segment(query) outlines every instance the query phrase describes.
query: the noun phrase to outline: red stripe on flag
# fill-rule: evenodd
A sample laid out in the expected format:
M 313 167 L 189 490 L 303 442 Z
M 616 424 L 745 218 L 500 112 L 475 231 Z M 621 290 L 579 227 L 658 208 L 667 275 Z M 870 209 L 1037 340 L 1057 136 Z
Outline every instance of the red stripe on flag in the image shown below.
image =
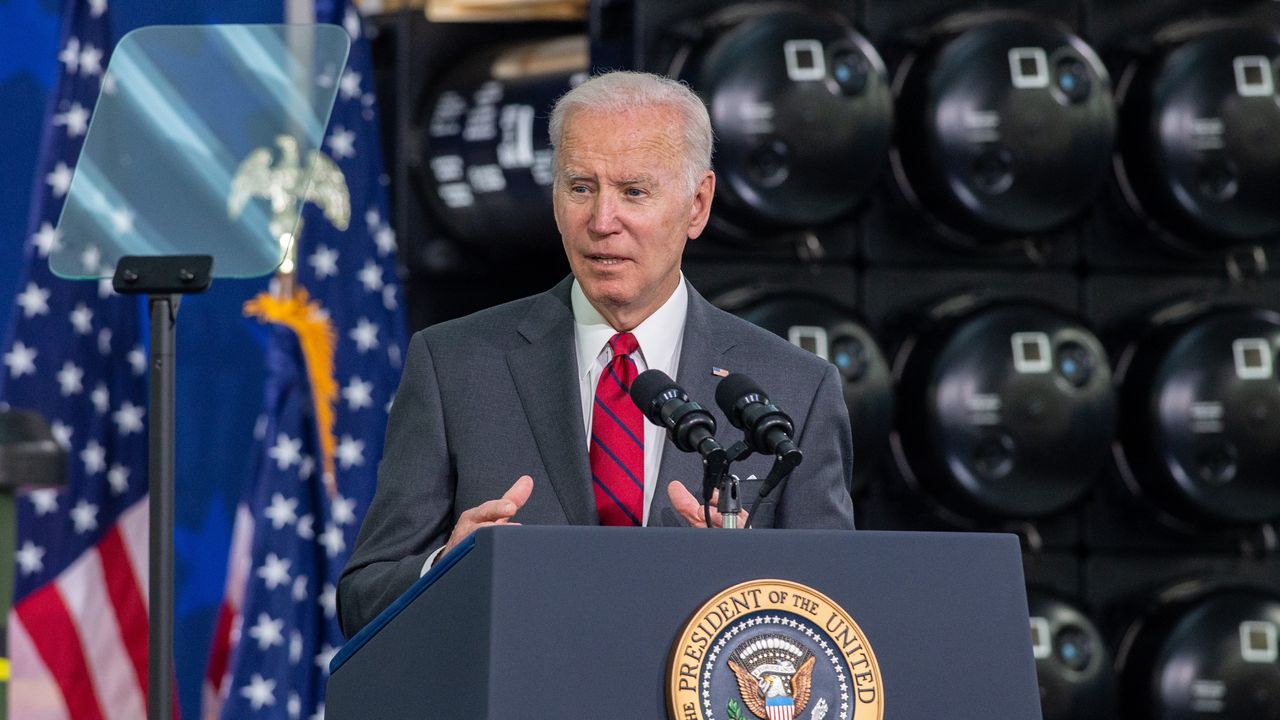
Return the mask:
M 28 596 L 14 608 L 42 659 L 57 683 L 70 716 L 78 720 L 99 720 L 103 717 L 85 659 L 85 654 L 76 626 L 55 584 L 50 582 Z
M 100 543 L 98 549 L 104 572 L 107 592 L 113 607 L 122 638 L 131 661 L 143 697 L 147 697 L 148 653 L 148 620 L 145 602 L 118 525 L 115 525 Z
M 220 693 L 227 672 L 231 648 L 231 633 L 235 612 L 228 601 L 224 600 L 220 606 L 214 631 L 209 661 L 205 678 L 206 682 L 216 693 Z

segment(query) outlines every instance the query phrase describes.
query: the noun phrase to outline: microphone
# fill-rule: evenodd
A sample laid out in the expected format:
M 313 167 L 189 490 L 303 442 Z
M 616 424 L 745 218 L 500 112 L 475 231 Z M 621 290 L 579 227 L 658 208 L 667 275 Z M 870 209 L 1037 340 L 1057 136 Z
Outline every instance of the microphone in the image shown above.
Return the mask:
M 794 428 L 791 418 L 771 402 L 763 390 L 744 374 L 734 372 L 720 381 L 715 394 L 717 404 L 733 426 L 743 430 L 745 442 L 755 452 L 798 465 L 803 455 L 791 438 Z
M 681 451 L 700 453 L 707 462 L 727 463 L 727 454 L 714 438 L 716 423 L 711 413 L 695 402 L 691 401 L 687 393 L 668 376 L 659 370 L 650 369 L 638 375 L 630 386 L 630 397 L 650 422 L 666 429 L 671 442 Z

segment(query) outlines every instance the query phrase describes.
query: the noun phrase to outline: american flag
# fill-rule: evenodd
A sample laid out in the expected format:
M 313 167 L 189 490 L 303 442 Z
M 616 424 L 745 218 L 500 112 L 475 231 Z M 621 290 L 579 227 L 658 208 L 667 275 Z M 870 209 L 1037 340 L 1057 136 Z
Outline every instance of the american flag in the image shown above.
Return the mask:
M 329 81 L 337 84 L 338 96 L 322 147 L 344 174 L 353 208 L 348 229 L 339 231 L 316 206 L 306 206 L 297 256 L 296 280 L 315 305 L 308 310 L 292 305 L 293 325 L 272 327 L 264 416 L 259 423 L 259 470 L 236 514 L 225 596 L 213 638 L 202 713 L 205 718 L 323 718 L 328 663 L 343 640 L 335 614 L 336 582 L 353 546 L 360 519 L 372 498 L 388 408 L 398 380 L 405 332 L 396 267 L 396 240 L 390 225 L 369 49 L 358 10 L 342 1 L 316 5 L 316 20 L 344 26 L 353 41 L 348 67 Z M 332 374 L 323 369 L 325 353 L 313 332 L 296 333 L 297 325 L 312 326 L 326 323 L 333 333 Z M 326 394 L 333 394 L 331 477 L 325 477 L 324 420 Z M 280 312 L 281 301 L 261 297 L 257 309 L 273 308 Z
M 19 284 L 12 331 L 0 351 L 0 397 L 9 407 L 36 409 L 47 418 L 68 455 L 68 486 L 30 492 L 19 498 L 14 608 L 8 621 L 11 664 L 11 717 L 35 720 L 145 717 L 147 678 L 147 607 L 148 561 L 146 387 L 147 358 L 142 343 L 138 299 L 113 295 L 109 280 L 96 283 L 60 280 L 50 273 L 47 257 L 64 243 L 56 226 L 98 94 L 111 47 L 106 0 L 71 0 L 65 7 L 59 57 L 62 71 L 53 95 L 39 155 L 23 277 Z

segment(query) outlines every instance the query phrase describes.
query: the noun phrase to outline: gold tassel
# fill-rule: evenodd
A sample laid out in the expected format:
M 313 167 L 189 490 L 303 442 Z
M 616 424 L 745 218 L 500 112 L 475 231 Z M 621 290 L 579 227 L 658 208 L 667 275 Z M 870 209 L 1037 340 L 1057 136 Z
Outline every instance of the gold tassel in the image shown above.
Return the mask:
M 299 287 L 288 297 L 277 297 L 269 293 L 262 293 L 244 304 L 244 314 L 264 322 L 280 324 L 292 330 L 298 338 L 306 365 L 314 406 L 321 451 L 324 482 L 331 499 L 337 494 L 334 459 L 336 443 L 333 433 L 335 418 L 334 403 L 339 389 L 334 376 L 334 353 L 336 332 L 318 302 L 312 301 L 304 288 Z

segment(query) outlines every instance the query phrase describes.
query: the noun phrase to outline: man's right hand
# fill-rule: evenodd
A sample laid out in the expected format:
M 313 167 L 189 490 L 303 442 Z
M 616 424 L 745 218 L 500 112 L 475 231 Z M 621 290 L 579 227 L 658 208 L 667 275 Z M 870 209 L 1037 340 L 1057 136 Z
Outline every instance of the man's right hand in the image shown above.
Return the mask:
M 489 501 L 465 511 L 460 515 L 447 543 L 436 556 L 436 560 L 448 553 L 455 546 L 479 528 L 496 525 L 519 525 L 510 520 L 530 497 L 533 487 L 533 478 L 528 475 L 522 475 L 501 498 Z

